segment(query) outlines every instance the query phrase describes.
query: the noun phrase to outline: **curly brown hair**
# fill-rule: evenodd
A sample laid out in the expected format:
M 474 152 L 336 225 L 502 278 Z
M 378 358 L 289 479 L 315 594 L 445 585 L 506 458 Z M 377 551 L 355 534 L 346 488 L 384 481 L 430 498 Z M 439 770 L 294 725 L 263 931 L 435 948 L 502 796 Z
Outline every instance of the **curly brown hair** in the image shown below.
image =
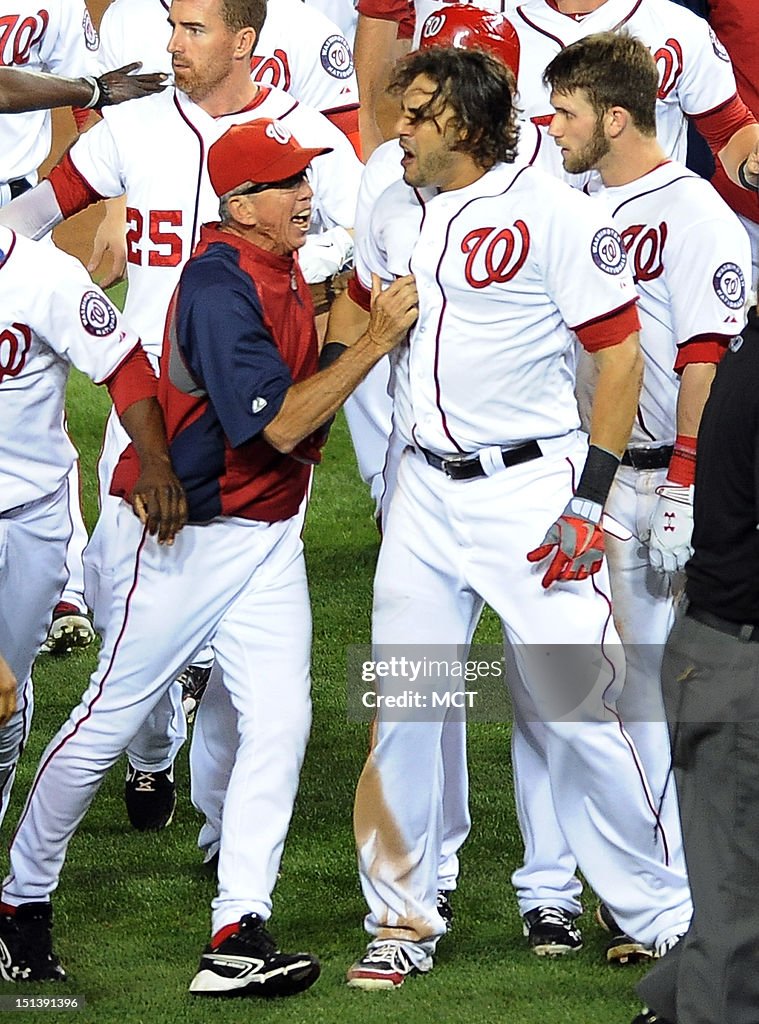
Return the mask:
M 395 65 L 388 90 L 396 95 L 404 92 L 417 76 L 424 75 L 433 80 L 438 87 L 417 114 L 418 120 L 428 120 L 438 116 L 446 106 L 454 112 L 452 126 L 462 136 L 453 149 L 470 155 L 479 166 L 488 169 L 499 162 L 511 163 L 515 160 L 519 133 L 516 108 L 514 103 L 515 81 L 513 72 L 484 51 L 441 47 L 432 47 L 412 54 Z

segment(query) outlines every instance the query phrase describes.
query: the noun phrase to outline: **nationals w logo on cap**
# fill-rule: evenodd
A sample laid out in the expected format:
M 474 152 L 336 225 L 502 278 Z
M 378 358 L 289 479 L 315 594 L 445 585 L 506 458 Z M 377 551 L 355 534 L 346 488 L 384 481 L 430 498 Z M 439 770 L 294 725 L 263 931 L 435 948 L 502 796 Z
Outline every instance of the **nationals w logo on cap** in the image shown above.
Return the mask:
M 293 137 L 288 129 L 280 122 L 276 120 L 272 120 L 265 128 L 265 133 L 268 137 L 282 145 L 286 144 Z
M 307 148 L 301 146 L 281 121 L 269 119 L 257 119 L 247 123 L 233 126 L 209 149 L 208 168 L 211 183 L 217 195 L 221 196 L 246 184 L 271 184 L 286 180 L 304 171 L 315 157 L 332 151 L 331 147 Z

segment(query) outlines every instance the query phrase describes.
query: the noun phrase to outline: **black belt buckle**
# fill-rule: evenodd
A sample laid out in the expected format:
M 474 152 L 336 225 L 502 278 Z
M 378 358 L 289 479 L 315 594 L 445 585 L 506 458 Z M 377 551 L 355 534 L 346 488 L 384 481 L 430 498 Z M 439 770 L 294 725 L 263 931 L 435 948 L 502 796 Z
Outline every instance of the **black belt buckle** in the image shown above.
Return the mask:
M 485 474 L 478 455 L 455 455 L 440 459 L 440 468 L 450 479 L 459 480 L 466 480 L 484 476 Z
M 626 449 L 621 460 L 622 465 L 630 466 L 638 470 L 652 470 L 668 468 L 674 449 L 672 445 L 665 445 L 656 447 L 635 447 Z
M 9 187 L 11 199 L 14 199 L 33 188 L 31 182 L 26 178 L 18 178 L 12 180 L 7 183 Z

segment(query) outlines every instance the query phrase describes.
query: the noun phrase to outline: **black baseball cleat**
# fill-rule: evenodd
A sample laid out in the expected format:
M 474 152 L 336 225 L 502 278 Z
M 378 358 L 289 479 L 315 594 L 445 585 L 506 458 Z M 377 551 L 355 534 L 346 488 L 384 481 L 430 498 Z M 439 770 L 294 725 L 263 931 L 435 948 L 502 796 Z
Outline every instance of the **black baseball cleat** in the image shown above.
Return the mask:
M 669 1020 L 650 1010 L 645 1010 L 633 1019 L 632 1024 L 673 1024 Z
M 536 955 L 543 957 L 558 957 L 577 951 L 583 947 L 582 933 L 576 923 L 576 917 L 563 908 L 551 906 L 541 906 L 523 915 L 523 933 L 527 938 L 529 946 Z
M 31 981 L 66 981 L 66 974 L 52 948 L 52 906 L 48 903 L 26 903 L 17 907 L 14 915 L 0 914 L 0 978 L 10 982 Z
M 436 900 L 437 911 L 444 921 L 447 930 L 450 930 L 453 922 L 454 912 L 450 899 L 451 891 L 447 890 L 438 890 Z
M 137 831 L 158 831 L 168 826 L 173 818 L 177 800 L 173 769 L 173 765 L 165 771 L 144 772 L 128 763 L 124 793 L 127 812 L 131 824 Z
M 320 963 L 310 954 L 287 954 L 279 951 L 272 937 L 265 929 L 263 920 L 255 914 L 247 914 L 240 920 L 238 932 L 225 940 L 214 950 L 209 945 L 202 954 L 198 971 L 189 987 L 190 993 L 203 996 L 257 996 L 266 998 L 293 995 L 308 989 L 320 975 Z
M 648 947 L 626 934 L 616 921 L 607 905 L 601 902 L 596 909 L 596 919 L 603 929 L 611 934 L 606 946 L 606 956 L 607 962 L 621 966 L 644 962 L 651 960 L 655 957 L 655 950 Z
M 182 705 L 188 725 L 193 723 L 199 703 L 206 689 L 211 672 L 211 666 L 205 666 L 190 664 L 177 678 L 177 682 L 182 686 Z

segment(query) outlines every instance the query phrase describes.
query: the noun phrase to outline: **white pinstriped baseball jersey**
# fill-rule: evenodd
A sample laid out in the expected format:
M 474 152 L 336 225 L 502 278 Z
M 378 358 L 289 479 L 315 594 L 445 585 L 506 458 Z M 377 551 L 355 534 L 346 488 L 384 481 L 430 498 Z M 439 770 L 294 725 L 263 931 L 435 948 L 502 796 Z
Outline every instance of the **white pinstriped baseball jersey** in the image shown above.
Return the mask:
M 63 428 L 64 396 L 70 365 L 74 365 L 98 384 L 109 377 L 138 342 L 136 335 L 126 327 L 117 310 L 92 282 L 80 262 L 51 245 L 30 241 L 0 226 L 0 442 L 0 512 L 55 493 L 72 466 L 76 453 Z
M 97 74 L 98 35 L 93 26 L 83 0 L 48 0 L 43 4 L 29 0 L 15 0 L 12 4 L 4 3 L 0 20 L 0 64 L 25 70 L 50 72 L 73 77 Z M 51 119 L 49 111 L 42 110 L 19 114 L 0 114 L 0 183 L 34 174 L 49 152 L 51 140 Z
M 739 334 L 745 324 L 744 306 L 751 279 L 750 243 L 744 227 L 710 184 L 676 161 L 668 161 L 630 184 L 602 189 L 592 200 L 604 203 L 623 239 L 640 299 L 638 307 L 641 320 L 640 340 L 645 359 L 644 381 L 630 443 L 634 445 L 670 444 L 674 442 L 679 377 L 673 370 L 679 345 L 694 338 L 717 335 L 727 339 Z M 581 407 L 589 407 L 587 396 L 583 396 Z
M 410 264 L 419 291 L 419 317 L 409 339 L 407 387 L 395 389 L 396 412 L 404 440 L 441 453 L 474 451 L 491 445 L 515 445 L 527 440 L 564 435 L 580 425 L 574 391 L 574 332 L 635 301 L 635 292 L 621 240 L 600 205 L 532 166 L 499 164 L 469 186 L 436 195 L 425 204 L 420 233 Z
M 104 120 L 80 138 L 71 151 L 71 159 L 82 176 L 98 195 L 109 197 L 128 192 L 127 247 L 129 285 L 125 313 L 142 338 L 147 352 L 160 353 L 166 309 L 182 268 L 197 241 L 201 224 L 218 218 L 218 201 L 207 176 L 206 159 L 209 146 L 233 125 L 264 117 L 281 119 L 303 146 L 332 146 L 334 151 L 315 161 L 309 175 L 314 191 L 314 222 L 316 226 L 352 225 L 361 166 L 346 136 L 318 112 L 300 104 L 281 90 L 262 88 L 254 106 L 242 112 L 213 118 L 176 89 L 133 103 L 107 108 Z

